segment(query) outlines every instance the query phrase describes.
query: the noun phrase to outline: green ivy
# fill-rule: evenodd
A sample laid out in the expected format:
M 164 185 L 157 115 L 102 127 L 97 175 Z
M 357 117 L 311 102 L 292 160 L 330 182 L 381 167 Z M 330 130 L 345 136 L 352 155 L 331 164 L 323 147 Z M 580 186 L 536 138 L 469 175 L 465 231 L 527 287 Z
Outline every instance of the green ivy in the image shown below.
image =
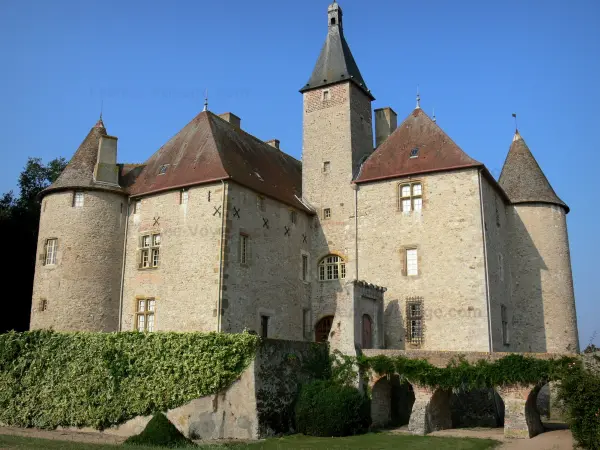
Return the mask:
M 180 406 L 196 398 L 216 393 L 232 384 L 246 368 L 254 356 L 261 339 L 250 334 L 192 333 L 146 333 L 132 332 L 110 333 L 61 333 L 42 330 L 22 333 L 13 332 L 0 335 L 0 423 L 24 427 L 54 428 L 58 426 L 88 426 L 100 429 L 123 422 L 138 415 L 146 415 Z
M 567 369 L 576 359 L 568 357 L 564 357 L 557 359 L 544 360 L 517 354 L 511 354 L 495 361 L 480 360 L 475 363 L 470 363 L 463 358 L 455 358 L 445 367 L 436 367 L 424 359 L 411 359 L 403 356 L 389 357 L 382 355 L 371 357 L 361 356 L 357 358 L 357 365 L 364 371 L 372 370 L 379 374 L 396 374 L 403 378 L 420 385 L 445 389 L 473 389 L 492 388 L 505 385 L 514 385 L 543 384 L 547 382 L 561 379 Z

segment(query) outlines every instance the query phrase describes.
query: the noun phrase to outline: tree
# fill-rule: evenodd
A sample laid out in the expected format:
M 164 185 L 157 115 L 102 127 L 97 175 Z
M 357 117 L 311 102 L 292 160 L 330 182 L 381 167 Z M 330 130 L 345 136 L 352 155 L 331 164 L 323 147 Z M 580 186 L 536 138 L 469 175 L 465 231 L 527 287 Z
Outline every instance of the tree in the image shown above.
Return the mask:
M 3 272 L 5 279 L 12 284 L 12 288 L 6 290 L 11 296 L 5 300 L 4 313 L 0 318 L 0 333 L 12 329 L 19 331 L 28 330 L 36 259 L 37 241 L 41 204 L 39 197 L 39 193 L 57 179 L 67 163 L 64 158 L 57 158 L 44 165 L 40 158 L 29 158 L 24 169 L 20 174 L 18 183 L 20 193 L 19 197 L 15 197 L 12 191 L 6 193 L 0 197 L 0 234 L 3 238 Z

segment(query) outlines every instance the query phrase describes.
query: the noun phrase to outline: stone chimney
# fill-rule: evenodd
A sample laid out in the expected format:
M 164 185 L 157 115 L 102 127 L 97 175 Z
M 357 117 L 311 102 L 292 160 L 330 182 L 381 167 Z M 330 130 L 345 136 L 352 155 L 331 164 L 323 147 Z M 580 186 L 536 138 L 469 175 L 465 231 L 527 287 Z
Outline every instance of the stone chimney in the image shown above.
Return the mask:
M 266 141 L 266 143 L 273 147 L 277 149 L 280 149 L 280 140 L 276 139 L 271 139 L 273 140 Z
M 117 138 L 109 135 L 104 135 L 100 137 L 97 156 L 97 161 L 94 170 L 94 181 L 118 185 L 118 168 L 116 164 L 117 156 Z
M 234 126 L 241 129 L 241 119 L 237 116 L 234 114 L 230 112 L 225 112 L 227 113 L 220 114 L 219 117 L 224 120 L 228 122 Z
M 397 115 L 392 108 L 388 107 L 383 107 L 375 110 L 375 120 L 376 148 L 380 146 L 395 130 L 397 127 Z

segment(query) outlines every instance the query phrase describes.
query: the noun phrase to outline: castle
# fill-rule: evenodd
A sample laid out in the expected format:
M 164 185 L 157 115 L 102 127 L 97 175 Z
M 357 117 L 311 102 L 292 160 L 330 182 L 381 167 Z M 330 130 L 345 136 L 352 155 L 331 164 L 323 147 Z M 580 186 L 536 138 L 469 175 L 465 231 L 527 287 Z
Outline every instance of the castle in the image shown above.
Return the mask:
M 248 329 L 272 339 L 325 341 L 349 353 L 359 347 L 460 351 L 573 352 L 579 348 L 566 219 L 569 207 L 557 196 L 519 132 L 515 133 L 498 182 L 483 164 L 469 157 L 418 105 L 397 127 L 397 114 L 390 108 L 375 109 L 373 126 L 372 96 L 344 37 L 342 8 L 335 2 L 328 7 L 326 40 L 309 80 L 303 87 L 303 146 L 301 162 L 281 151 L 278 140 L 263 142 L 242 129 L 240 118 L 231 113 L 216 115 L 205 108 L 143 164 L 117 164 L 117 138 L 109 135 L 101 119 L 91 130 L 56 182 L 42 192 L 42 206 L 30 328 L 94 331 L 215 331 L 236 333 Z

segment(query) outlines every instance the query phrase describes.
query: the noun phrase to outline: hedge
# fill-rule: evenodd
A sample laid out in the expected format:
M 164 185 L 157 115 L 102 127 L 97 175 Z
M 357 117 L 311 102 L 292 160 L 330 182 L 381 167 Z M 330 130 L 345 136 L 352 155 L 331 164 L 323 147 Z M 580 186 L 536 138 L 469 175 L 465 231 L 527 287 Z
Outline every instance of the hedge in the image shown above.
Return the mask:
M 367 432 L 371 423 L 370 406 L 369 398 L 354 387 L 340 384 L 334 381 L 315 381 L 302 386 L 299 395 L 296 406 L 296 421 L 297 431 L 307 435 L 325 437 L 355 435 Z
M 564 376 L 559 385 L 559 399 L 566 408 L 569 423 L 573 436 L 580 447 L 591 450 L 600 450 L 600 372 L 592 367 L 586 367 L 580 363 L 573 363 L 569 368 L 568 373 Z M 595 363 L 600 365 L 600 355 L 591 355 L 596 359 Z
M 88 426 L 100 429 L 123 422 L 138 415 L 146 415 L 180 406 L 196 398 L 213 394 L 227 387 L 237 379 L 252 360 L 260 340 L 257 336 L 248 334 L 194 333 L 146 333 L 132 332 L 110 333 L 61 333 L 42 330 L 22 333 L 12 332 L 0 335 L 0 423 L 23 427 L 54 428 L 58 426 Z

